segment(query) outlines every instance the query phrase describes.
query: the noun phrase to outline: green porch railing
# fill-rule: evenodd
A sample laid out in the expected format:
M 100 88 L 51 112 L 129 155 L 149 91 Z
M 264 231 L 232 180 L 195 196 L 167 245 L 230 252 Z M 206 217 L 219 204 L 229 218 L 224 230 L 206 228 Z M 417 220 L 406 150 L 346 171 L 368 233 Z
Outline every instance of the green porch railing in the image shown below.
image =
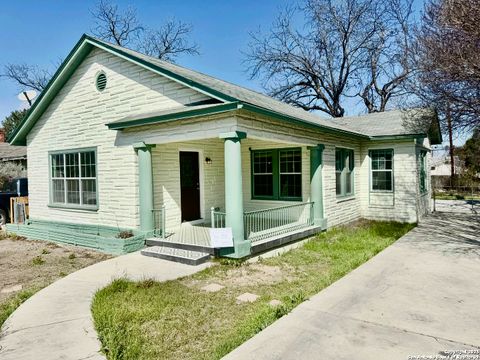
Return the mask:
M 245 238 L 253 243 L 272 237 L 282 235 L 282 234 L 308 227 L 313 225 L 313 202 L 306 202 L 304 203 L 290 205 L 267 209 L 244 212 L 244 216 Z
M 152 213 L 154 220 L 154 225 L 153 236 L 155 237 L 159 237 L 163 239 L 165 239 L 166 231 L 165 208 L 164 204 L 160 209 L 154 209 L 153 208 Z
M 211 210 L 211 227 L 214 228 L 224 228 L 226 225 L 226 213 L 224 212 L 219 211 L 219 208 L 216 208 L 212 207 Z

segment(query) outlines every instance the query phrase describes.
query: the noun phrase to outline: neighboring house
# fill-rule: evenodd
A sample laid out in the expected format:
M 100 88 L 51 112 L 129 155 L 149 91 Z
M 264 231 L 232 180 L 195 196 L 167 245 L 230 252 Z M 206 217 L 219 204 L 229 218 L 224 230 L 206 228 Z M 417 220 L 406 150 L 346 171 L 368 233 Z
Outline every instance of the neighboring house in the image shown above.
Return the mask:
M 6 142 L 4 129 L 0 128 L 0 165 L 7 163 L 13 163 L 22 165 L 22 167 L 26 169 L 27 163 L 27 150 L 26 146 L 13 146 Z
M 451 177 L 451 160 L 449 154 L 445 154 L 439 157 L 433 157 L 431 161 L 431 177 Z M 460 175 L 463 173 L 464 165 L 458 156 L 454 156 L 454 172 L 456 175 Z
M 154 234 L 161 237 L 146 243 L 178 248 L 213 252 L 207 227 L 197 225 L 232 228 L 234 247 L 220 250 L 223 255 L 240 257 L 361 218 L 415 222 L 429 211 L 429 167 L 427 163 L 431 145 L 442 142 L 438 132 L 410 133 L 403 126 L 403 113 L 399 111 L 333 120 L 327 120 L 248 89 L 84 35 L 72 51 L 10 139 L 12 143 L 28 146 L 31 225 L 16 228 L 15 232 L 53 238 L 53 231 L 62 224 L 70 229 L 134 229 L 135 234 Z M 433 130 L 438 130 L 438 120 L 432 115 Z M 165 249 L 157 248 L 161 256 Z

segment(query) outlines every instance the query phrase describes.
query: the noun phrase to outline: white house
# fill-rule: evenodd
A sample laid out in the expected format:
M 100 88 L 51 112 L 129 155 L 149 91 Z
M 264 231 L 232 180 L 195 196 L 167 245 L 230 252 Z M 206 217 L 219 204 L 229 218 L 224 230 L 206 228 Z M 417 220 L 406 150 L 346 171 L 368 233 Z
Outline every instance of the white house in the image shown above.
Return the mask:
M 403 125 L 403 112 L 397 111 L 333 120 L 327 120 L 248 89 L 84 35 L 75 46 L 19 127 L 10 138 L 12 144 L 27 145 L 29 163 L 28 172 L 30 191 L 30 224 L 9 226 L 11 230 L 28 236 L 76 243 L 114 252 L 129 251 L 143 246 L 146 235 L 148 244 L 213 252 L 208 226 L 232 229 L 234 246 L 220 250 L 220 254 L 239 257 L 306 236 L 324 229 L 361 218 L 415 222 L 429 211 L 429 167 L 427 163 L 431 144 L 441 143 L 436 116 L 432 116 L 432 128 L 422 133 L 408 131 Z M 113 235 L 124 229 L 132 229 L 135 237 L 119 239 Z

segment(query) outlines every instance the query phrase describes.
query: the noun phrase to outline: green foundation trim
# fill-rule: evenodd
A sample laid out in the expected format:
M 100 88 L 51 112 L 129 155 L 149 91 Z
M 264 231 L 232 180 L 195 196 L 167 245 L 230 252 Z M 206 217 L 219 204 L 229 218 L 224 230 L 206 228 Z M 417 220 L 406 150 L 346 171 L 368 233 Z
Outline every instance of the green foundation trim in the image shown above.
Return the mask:
M 143 248 L 145 243 L 146 233 L 131 229 L 119 228 L 100 225 L 92 225 L 49 221 L 45 220 L 35 220 L 31 219 L 27 224 L 7 224 L 7 231 L 34 240 L 41 240 L 50 241 L 61 244 L 65 244 L 84 247 L 98 250 L 107 253 L 117 255 L 123 254 L 135 251 Z M 121 231 L 128 231 L 131 230 L 134 236 L 124 239 L 117 237 Z
M 243 240 L 245 241 L 235 241 L 234 246 L 235 247 L 227 248 L 223 248 L 219 249 L 218 256 L 238 259 L 247 257 L 251 255 L 251 241 L 247 240 Z

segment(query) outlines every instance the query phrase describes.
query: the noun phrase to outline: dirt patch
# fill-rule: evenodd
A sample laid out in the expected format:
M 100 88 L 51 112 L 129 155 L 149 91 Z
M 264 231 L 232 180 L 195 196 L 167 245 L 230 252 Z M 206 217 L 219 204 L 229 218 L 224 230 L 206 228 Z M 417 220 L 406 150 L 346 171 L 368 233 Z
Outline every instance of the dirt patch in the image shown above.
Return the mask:
M 200 279 L 189 279 L 184 281 L 183 284 L 189 287 L 201 288 L 215 282 L 224 286 L 228 289 L 230 288 L 235 289 L 239 287 L 249 287 L 259 285 L 272 285 L 292 278 L 292 270 L 287 271 L 279 266 L 266 265 L 261 263 L 249 264 L 244 263 L 242 266 L 231 269 L 223 273 L 218 273 L 216 278 L 211 278 L 207 281 Z
M 60 278 L 65 276 L 77 270 L 90 265 L 109 258 L 112 256 L 98 252 L 78 247 L 71 246 L 57 245 L 53 243 L 42 241 L 33 241 L 21 239 L 14 239 L 7 238 L 0 240 L 0 304 L 14 294 L 11 290 L 20 288 L 25 289 L 38 289 L 46 286 Z
M 282 270 L 279 266 L 273 266 L 262 264 L 254 264 L 238 268 L 227 271 L 228 283 L 234 286 L 240 286 L 263 285 L 274 284 L 285 280 L 286 272 Z

